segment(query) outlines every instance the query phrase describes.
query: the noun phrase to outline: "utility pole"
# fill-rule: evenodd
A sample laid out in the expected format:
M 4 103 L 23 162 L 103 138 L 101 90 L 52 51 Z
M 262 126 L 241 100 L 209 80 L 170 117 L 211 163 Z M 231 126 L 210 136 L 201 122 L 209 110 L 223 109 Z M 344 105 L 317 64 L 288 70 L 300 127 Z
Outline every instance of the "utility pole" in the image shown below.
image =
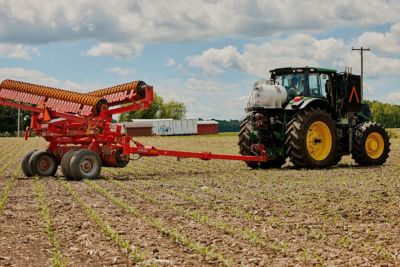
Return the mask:
M 17 125 L 17 137 L 20 137 L 20 108 L 18 108 L 18 112 Z
M 370 49 L 369 48 L 365 48 L 361 46 L 361 48 L 352 48 L 353 51 L 360 51 L 361 57 L 361 79 L 360 83 L 361 99 L 363 99 L 363 90 L 364 92 L 363 83 L 363 52 L 366 51 L 370 51 Z

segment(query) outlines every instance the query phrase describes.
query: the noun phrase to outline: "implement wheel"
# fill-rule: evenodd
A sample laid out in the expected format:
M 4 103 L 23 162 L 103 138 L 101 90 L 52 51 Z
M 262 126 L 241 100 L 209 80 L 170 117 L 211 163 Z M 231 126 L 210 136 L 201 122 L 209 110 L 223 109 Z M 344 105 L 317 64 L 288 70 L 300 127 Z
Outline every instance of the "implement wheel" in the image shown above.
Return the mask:
M 72 149 L 68 151 L 67 151 L 62 158 L 61 163 L 61 169 L 63 176 L 67 179 L 72 179 L 72 173 L 71 175 L 70 165 L 71 159 L 73 155 L 77 150 L 76 149 Z
M 102 165 L 101 159 L 97 153 L 91 150 L 87 149 L 80 149 L 82 150 L 75 151 L 72 156 L 70 161 L 70 165 L 69 165 L 72 178 L 77 180 L 86 179 L 95 179 L 99 177 L 101 171 Z
M 54 176 L 57 171 L 58 166 L 56 157 L 51 153 L 45 150 L 36 150 L 32 155 L 29 160 L 29 165 L 33 175 L 42 176 Z
M 330 166 L 337 162 L 336 145 L 336 134 L 334 122 L 327 112 L 319 109 L 310 108 L 301 111 L 293 117 L 293 118 L 289 123 L 286 132 L 286 152 L 294 165 L 298 168 L 321 168 Z
M 352 156 L 355 161 L 360 165 L 366 166 L 371 165 L 381 165 L 386 162 L 387 157 L 388 158 L 390 150 L 390 145 L 389 138 L 387 133 L 381 125 L 371 122 L 365 122 L 360 124 L 355 128 L 354 137 L 354 141 L 352 151 Z
M 28 152 L 24 155 L 21 161 L 21 168 L 26 177 L 32 177 L 34 175 L 30 166 L 29 163 L 31 156 L 38 150 L 36 149 Z

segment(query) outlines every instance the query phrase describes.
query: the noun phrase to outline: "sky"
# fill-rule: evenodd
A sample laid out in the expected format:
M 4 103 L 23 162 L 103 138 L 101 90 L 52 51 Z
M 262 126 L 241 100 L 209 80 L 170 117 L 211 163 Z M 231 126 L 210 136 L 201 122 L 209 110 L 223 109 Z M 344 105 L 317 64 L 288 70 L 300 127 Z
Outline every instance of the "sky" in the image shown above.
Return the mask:
M 171 99 L 185 103 L 187 110 L 186 118 L 221 119 L 239 119 L 244 116 L 244 109 L 253 85 L 257 80 L 269 77 L 269 70 L 280 67 L 299 66 L 313 66 L 330 67 L 342 71 L 349 65 L 355 74 L 360 74 L 360 53 L 352 50 L 361 46 L 371 48 L 364 55 L 364 98 L 400 105 L 400 0 L 305 0 L 301 1 L 291 0 L 240 1 L 236 0 L 190 0 L 148 1 L 118 0 L 109 1 L 93 0 L 46 1 L 42 0 L 0 0 L 0 80 L 13 79 L 76 91 L 85 92 L 135 80 L 142 80 L 154 86 L 155 92 L 167 101 Z

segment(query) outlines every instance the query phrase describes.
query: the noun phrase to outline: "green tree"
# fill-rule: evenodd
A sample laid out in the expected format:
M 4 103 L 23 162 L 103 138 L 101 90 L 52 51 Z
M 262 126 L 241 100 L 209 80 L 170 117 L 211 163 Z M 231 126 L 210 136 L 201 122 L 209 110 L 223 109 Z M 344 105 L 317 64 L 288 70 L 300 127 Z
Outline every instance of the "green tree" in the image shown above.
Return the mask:
M 152 103 L 148 109 L 142 110 L 133 111 L 121 114 L 119 120 L 120 122 L 125 121 L 129 121 L 133 119 L 157 119 L 161 118 L 184 119 L 186 112 L 186 108 L 184 104 L 173 100 L 169 101 L 165 103 L 161 96 L 155 95 Z
M 372 114 L 372 120 L 381 124 L 385 127 L 390 128 L 396 128 L 400 127 L 400 105 L 395 105 L 381 102 L 373 100 L 373 101 L 366 100 L 365 102 L 370 106 Z
M 1 106 L 0 107 L 0 133 L 4 133 L 7 132 L 11 134 L 12 136 L 17 130 L 17 123 L 18 109 L 9 107 Z M 20 130 L 23 131 L 30 123 L 30 113 L 26 111 L 21 110 L 21 126 Z

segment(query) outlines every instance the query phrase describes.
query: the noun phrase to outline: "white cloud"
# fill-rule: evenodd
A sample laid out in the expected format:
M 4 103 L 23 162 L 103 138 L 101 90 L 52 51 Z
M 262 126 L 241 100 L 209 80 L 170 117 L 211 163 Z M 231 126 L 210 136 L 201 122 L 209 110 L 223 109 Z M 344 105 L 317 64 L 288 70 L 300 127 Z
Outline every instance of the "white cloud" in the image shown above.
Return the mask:
M 192 56 L 187 59 L 189 65 L 192 66 L 202 68 L 206 74 L 216 74 L 223 73 L 225 68 L 244 68 L 241 66 L 244 62 L 243 56 L 239 54 L 236 47 L 230 46 L 226 46 L 226 47 L 219 49 L 212 48 L 205 51 L 200 55 Z
M 244 110 L 252 88 L 252 82 L 244 81 L 239 83 L 221 82 L 206 79 L 191 78 L 184 80 L 167 80 L 161 81 L 154 85 L 156 92 L 166 100 L 174 99 L 181 102 L 185 103 L 187 110 L 187 118 L 198 118 L 209 119 L 213 118 L 222 119 L 238 119 L 244 116 Z
M 311 66 L 315 65 L 330 66 L 334 62 L 342 61 L 340 56 L 346 48 L 343 40 L 338 40 L 333 38 L 318 40 L 309 35 L 303 34 L 295 34 L 285 39 L 276 39 L 259 44 L 249 44 L 245 45 L 243 53 L 239 53 L 236 47 L 229 46 L 219 49 L 212 48 L 205 51 L 202 54 L 188 57 L 187 61 L 190 66 L 199 67 L 207 74 L 216 74 L 221 73 L 226 69 L 237 69 L 252 75 L 261 77 L 265 76 L 268 69 L 287 66 L 302 66 L 307 65 Z
M 358 47 L 362 46 L 371 48 L 373 52 L 375 50 L 388 53 L 396 53 L 400 52 L 400 22 L 392 25 L 389 32 L 381 33 L 383 32 L 365 32 L 358 37 L 356 41 L 356 46 Z
M 284 39 L 273 39 L 260 44 L 246 44 L 241 54 L 236 47 L 228 46 L 219 49 L 213 48 L 204 51 L 198 55 L 191 56 L 187 58 L 188 65 L 202 69 L 205 74 L 219 74 L 228 69 L 236 69 L 258 77 L 266 77 L 268 70 L 280 67 L 291 66 L 315 66 L 334 67 L 341 71 L 347 66 L 353 67 L 353 73 L 360 73 L 360 54 L 351 50 L 352 44 L 346 43 L 341 39 L 330 38 L 324 39 L 317 39 L 310 35 L 304 34 L 294 34 Z M 365 54 L 364 61 L 364 75 L 372 77 L 396 75 L 400 75 L 400 59 L 393 57 L 378 56 L 372 51 Z
M 134 57 L 138 55 L 142 52 L 143 48 L 143 45 L 132 43 L 128 44 L 118 43 L 111 43 L 103 42 L 94 46 L 89 50 L 86 53 L 87 56 L 93 56 L 91 57 L 102 56 L 112 56 L 118 58 L 122 58 L 129 59 Z
M 35 47 L 30 47 L 20 44 L 8 44 L 0 43 L 0 56 L 2 57 L 20 59 L 30 59 L 34 55 L 39 55 L 39 50 Z
M 125 75 L 123 76 L 132 75 L 136 73 L 134 69 L 123 68 L 118 66 L 114 66 L 116 67 L 106 69 L 107 72 L 115 73 L 119 75 Z
M 165 64 L 165 66 L 170 67 L 177 65 L 176 64 L 175 60 L 171 58 L 168 58 Z
M 11 79 L 21 81 L 53 87 L 68 90 L 82 92 L 87 92 L 92 90 L 107 87 L 103 84 L 89 83 L 79 83 L 69 80 L 58 79 L 54 77 L 48 75 L 40 71 L 28 69 L 20 68 L 0 68 L 0 82 L 6 79 Z
M 231 0 L 209 1 L 211 0 L 187 1 L 174 0 L 168 1 L 133 1 L 121 0 L 111 2 L 107 1 L 87 0 L 54 1 L 48 0 L 39 1 L 33 0 L 5 0 L 0 2 L 0 38 L 3 42 L 27 44 L 44 44 L 53 42 L 91 39 L 100 43 L 88 51 L 89 55 L 96 56 L 110 55 L 120 57 L 129 57 L 140 53 L 142 47 L 136 43 L 144 44 L 159 42 L 177 42 L 229 37 L 264 37 L 279 33 L 290 33 L 294 31 L 309 32 L 320 32 L 333 27 L 360 26 L 382 24 L 391 24 L 397 22 L 400 6 L 396 0 L 379 0 L 327 1 L 311 0 L 307 1 L 285 0 L 266 1 L 262 0 L 249 1 Z

